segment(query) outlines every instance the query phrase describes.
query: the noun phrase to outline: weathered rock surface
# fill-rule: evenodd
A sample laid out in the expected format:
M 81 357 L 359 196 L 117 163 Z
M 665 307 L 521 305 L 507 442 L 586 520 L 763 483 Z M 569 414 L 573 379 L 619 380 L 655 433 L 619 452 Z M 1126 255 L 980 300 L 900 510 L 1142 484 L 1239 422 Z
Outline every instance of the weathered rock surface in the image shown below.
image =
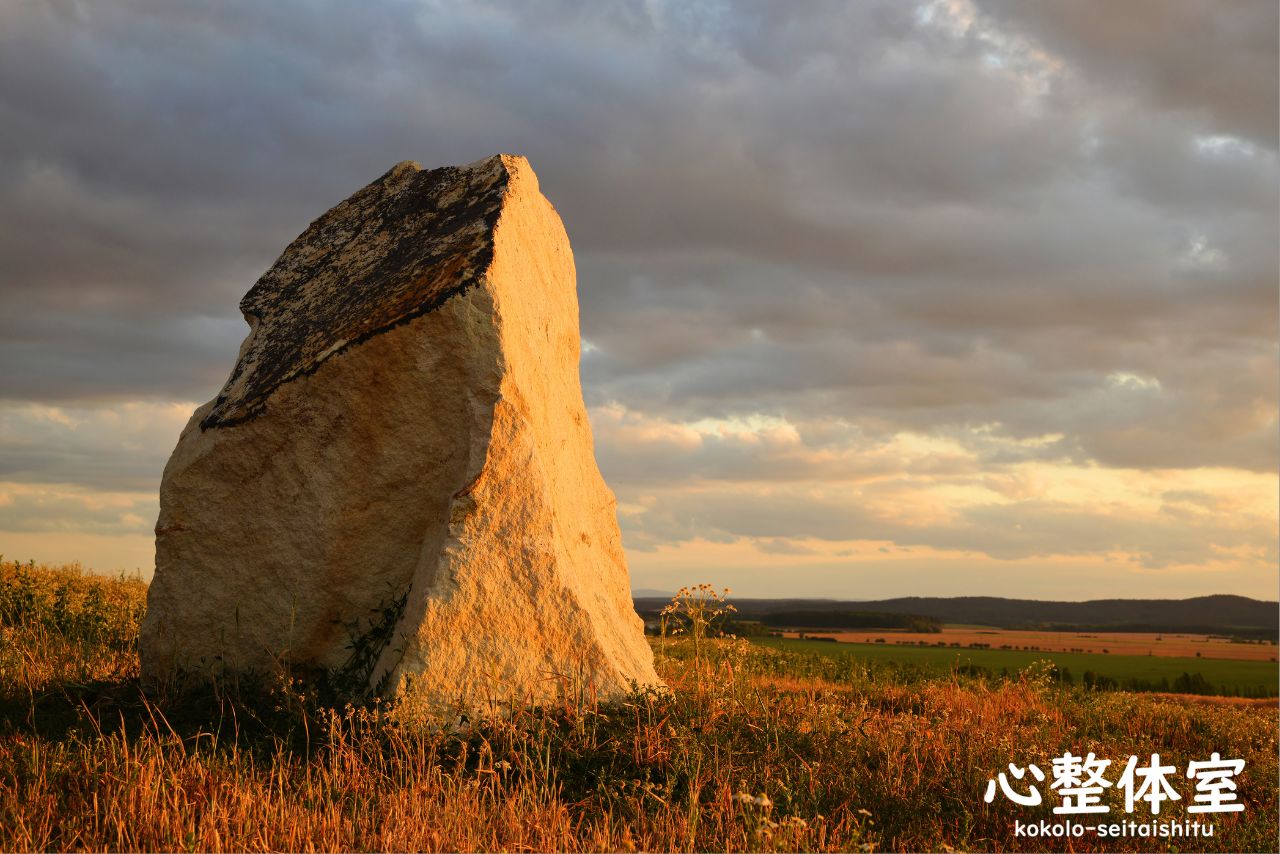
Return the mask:
M 567 690 L 615 697 L 635 685 L 659 685 L 633 604 L 612 495 L 597 469 L 578 376 L 579 338 L 574 262 L 563 226 L 524 158 L 499 155 L 464 167 L 429 170 L 404 162 L 315 221 L 250 290 L 240 305 L 251 327 L 225 389 L 191 417 L 163 474 L 155 569 L 141 641 L 142 677 L 153 684 L 180 672 L 206 674 L 300 668 L 322 670 L 354 690 L 395 694 L 410 688 L 438 704 L 553 698 Z

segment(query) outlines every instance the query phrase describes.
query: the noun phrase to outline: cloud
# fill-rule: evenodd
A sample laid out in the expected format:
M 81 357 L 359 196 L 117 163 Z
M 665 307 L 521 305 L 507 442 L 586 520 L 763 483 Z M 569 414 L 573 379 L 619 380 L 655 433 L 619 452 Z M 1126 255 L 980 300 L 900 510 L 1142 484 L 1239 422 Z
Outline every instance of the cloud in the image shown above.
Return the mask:
M 987 426 L 941 436 L 903 432 L 888 436 L 872 436 L 851 425 L 794 425 L 776 418 L 668 423 L 613 407 L 593 412 L 592 425 L 602 450 L 601 465 L 623 504 L 624 528 L 633 547 L 650 550 L 674 543 L 750 541 L 763 552 L 780 555 L 813 553 L 813 544 L 889 543 L 1005 561 L 1058 557 L 1117 560 L 1143 568 L 1274 563 L 1277 509 L 1273 475 L 1228 468 L 1144 470 L 1078 466 L 1063 449 L 1061 433 L 1015 440 Z
M 1007 0 L 976 0 L 978 6 L 1006 25 L 1029 34 L 1066 59 L 1095 86 L 1117 90 L 1151 109 L 1193 113 L 1192 119 L 1273 148 L 1277 138 L 1277 104 L 1280 100 L 1275 33 L 1280 25 L 1276 4 L 1248 2 L 1209 3 L 1198 0 L 1142 0 L 1120 4 L 1096 0 L 1066 3 L 1024 3 Z
M 61 488 L 55 485 L 37 485 L 0 483 L 0 536 L 31 533 L 62 534 L 135 535 L 151 531 L 158 508 L 155 495 L 149 492 L 132 494 Z
M 387 3 L 9 4 L 0 9 L 0 400 L 0 480 L 108 491 L 153 488 L 184 409 L 222 385 L 246 328 L 235 307 L 241 294 L 311 219 L 401 159 L 460 164 L 502 150 L 528 154 L 566 223 L 578 261 L 585 353 L 582 372 L 604 470 L 637 509 L 644 494 L 662 501 L 628 518 L 627 544 L 653 553 L 696 534 L 729 543 L 749 530 L 765 550 L 814 549 L 804 537 L 868 537 L 914 543 L 938 477 L 965 491 L 1028 479 L 1027 471 L 1117 470 L 1155 479 L 1177 471 L 1275 472 L 1278 231 L 1275 4 L 917 2 L 816 3 L 436 4 Z M 1094 522 L 1091 509 L 1028 496 L 952 517 L 926 541 L 994 556 L 1079 545 L 1093 555 L 1114 548 L 1168 562 L 1208 561 L 1231 527 L 1219 512 L 1183 531 L 1149 510 Z M 862 485 L 925 477 L 928 489 L 900 493 L 906 522 L 825 492 L 822 484 Z M 726 484 L 756 484 L 748 496 L 718 495 Z M 40 425 L 56 409 L 81 426 Z
M 39 404 L 0 404 L 0 481 L 64 485 L 91 490 L 153 492 L 157 487 L 162 469 L 195 405 L 187 403 L 128 402 L 111 406 L 50 406 Z

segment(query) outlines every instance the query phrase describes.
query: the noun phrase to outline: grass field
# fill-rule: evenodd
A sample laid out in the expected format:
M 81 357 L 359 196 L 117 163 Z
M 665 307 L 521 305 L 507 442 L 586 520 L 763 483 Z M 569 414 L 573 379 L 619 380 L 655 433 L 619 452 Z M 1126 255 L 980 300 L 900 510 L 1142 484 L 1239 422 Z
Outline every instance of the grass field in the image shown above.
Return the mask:
M 1199 634 L 1157 633 L 1041 631 L 946 625 L 939 633 L 928 633 L 874 630 L 832 630 L 804 629 L 805 634 L 827 636 L 844 643 L 875 643 L 878 639 L 887 645 L 935 645 L 940 642 L 968 647 L 972 644 L 986 644 L 995 649 L 1010 647 L 1015 650 L 1174 657 L 1179 658 L 1218 658 L 1276 662 L 1278 656 L 1276 643 L 1234 642 L 1226 638 Z M 783 631 L 784 637 L 795 637 L 801 632 Z
M 1073 681 L 1080 682 L 1088 672 L 1118 680 L 1139 680 L 1153 684 L 1153 690 L 1168 690 L 1184 674 L 1200 674 L 1215 690 L 1209 693 L 1256 697 L 1272 697 L 1280 693 L 1280 666 L 1273 662 L 1220 659 L 1113 655 L 941 647 L 900 646 L 884 644 L 849 643 L 781 638 L 757 638 L 756 643 L 774 648 L 832 656 L 849 656 L 874 663 L 912 665 L 943 674 L 963 665 L 973 665 L 997 673 L 1015 673 L 1040 660 L 1052 660 L 1058 667 L 1069 669 Z
M 654 640 L 656 662 L 671 692 L 636 694 L 624 702 L 512 709 L 503 717 L 453 727 L 406 715 L 396 706 L 333 707 L 295 681 L 266 682 L 255 692 L 219 684 L 199 693 L 147 697 L 139 689 L 135 640 L 146 597 L 142 582 L 96 578 L 67 570 L 0 564 L 0 850 L 524 850 L 528 851 L 1063 850 L 1064 840 L 1015 837 L 1015 822 L 1051 819 L 1052 794 L 1036 809 L 982 797 L 989 780 L 1013 762 L 1048 769 L 1057 755 L 1090 751 L 1117 761 L 1153 753 L 1181 768 L 1216 751 L 1247 763 L 1237 780 L 1244 812 L 1214 817 L 1213 838 L 1069 840 L 1072 850 L 1275 851 L 1277 846 L 1277 709 L 1187 704 L 1180 699 L 1058 686 L 1035 665 L 1007 678 L 978 678 L 918 665 L 894 665 L 813 648 L 835 644 L 761 646 L 739 641 Z M 1159 818 L 1182 821 L 1192 792 L 1181 778 L 1182 800 L 1165 804 Z M 1127 818 L 1117 789 L 1104 795 L 1114 821 Z

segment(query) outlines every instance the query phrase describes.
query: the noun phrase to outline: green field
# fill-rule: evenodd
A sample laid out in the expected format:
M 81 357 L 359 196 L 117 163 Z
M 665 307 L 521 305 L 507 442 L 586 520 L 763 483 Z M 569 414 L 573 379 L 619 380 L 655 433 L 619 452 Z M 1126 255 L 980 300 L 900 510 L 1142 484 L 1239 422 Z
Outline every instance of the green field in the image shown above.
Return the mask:
M 1039 660 L 1051 660 L 1060 668 L 1068 669 L 1078 684 L 1086 671 L 1121 681 L 1136 679 L 1158 684 L 1162 679 L 1172 683 L 1184 674 L 1200 674 L 1221 693 L 1260 697 L 1277 696 L 1280 665 L 1274 662 L 1055 652 L 900 646 L 854 643 L 843 643 L 770 637 L 752 639 L 762 645 L 789 651 L 817 653 L 829 656 L 847 656 L 878 663 L 916 666 L 941 672 L 963 665 L 982 667 L 995 673 L 1014 673 Z

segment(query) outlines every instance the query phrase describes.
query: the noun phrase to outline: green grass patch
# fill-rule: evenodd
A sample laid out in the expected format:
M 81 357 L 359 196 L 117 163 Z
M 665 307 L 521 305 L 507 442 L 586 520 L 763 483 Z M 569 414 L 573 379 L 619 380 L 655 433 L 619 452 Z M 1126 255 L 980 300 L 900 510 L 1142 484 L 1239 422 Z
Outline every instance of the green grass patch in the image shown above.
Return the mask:
M 1174 691 L 1188 686 L 1186 682 L 1178 683 L 1185 674 L 1191 678 L 1192 692 L 1226 696 L 1271 697 L 1279 695 L 1280 665 L 1274 662 L 1036 651 L 1004 650 L 981 650 L 947 647 L 893 646 L 857 643 L 840 643 L 783 638 L 752 638 L 754 643 L 786 651 L 848 657 L 881 665 L 895 665 L 941 673 L 958 668 L 982 668 L 996 676 L 1016 673 L 1038 660 L 1050 660 L 1059 668 L 1070 672 L 1072 681 L 1078 684 L 1090 673 L 1116 681 L 1121 688 Z M 1202 677 L 1203 684 L 1193 680 L 1196 673 Z

